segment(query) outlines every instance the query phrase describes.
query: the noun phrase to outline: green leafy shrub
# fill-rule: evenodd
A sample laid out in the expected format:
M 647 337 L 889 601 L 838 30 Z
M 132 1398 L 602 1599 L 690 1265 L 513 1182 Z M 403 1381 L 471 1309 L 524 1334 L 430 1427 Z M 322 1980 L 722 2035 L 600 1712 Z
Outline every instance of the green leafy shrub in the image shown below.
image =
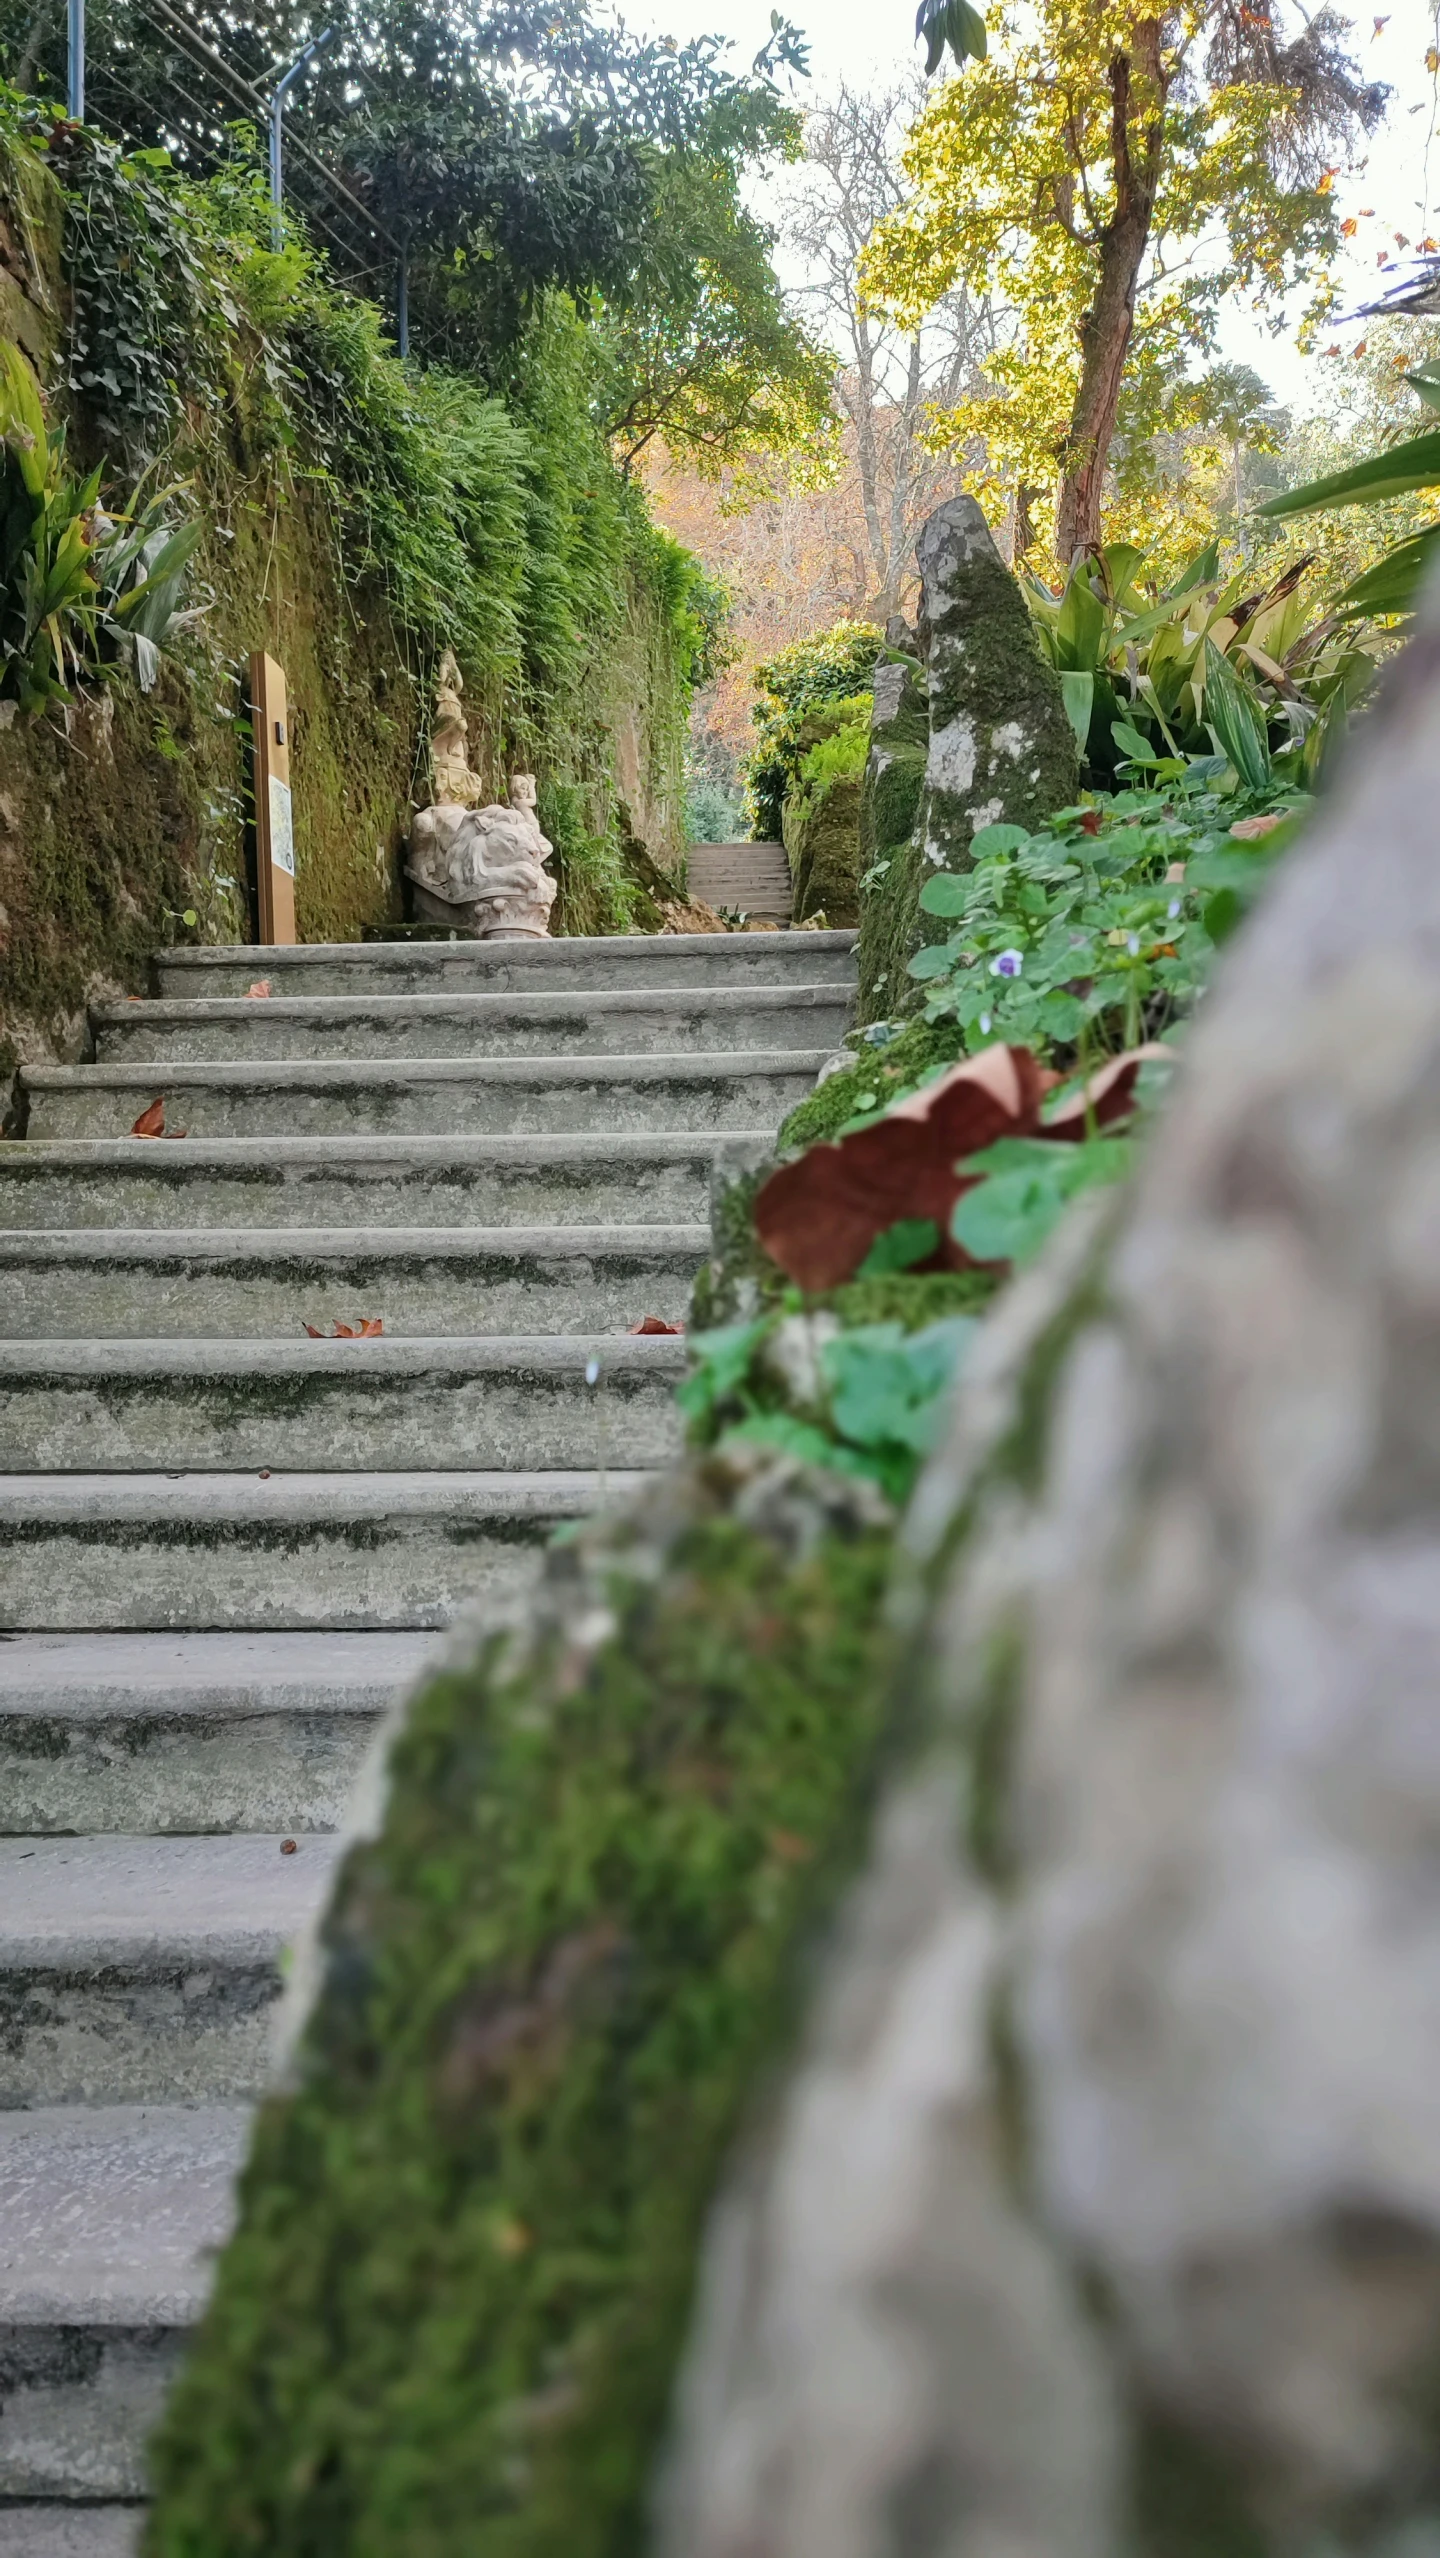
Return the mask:
M 98 680 L 117 659 L 133 665 L 144 690 L 153 686 L 158 660 L 176 628 L 187 567 L 201 532 L 197 522 L 176 527 L 170 517 L 179 492 L 174 486 L 136 497 L 124 514 L 109 514 L 101 504 L 102 467 L 78 482 L 65 471 L 65 430 L 48 428 L 37 383 L 21 350 L 0 338 L 0 651 L 4 692 L 28 713 L 70 696 L 71 687 Z
M 858 699 L 869 687 L 884 634 L 873 624 L 846 621 L 785 649 L 755 670 L 761 697 L 752 715 L 758 737 L 746 771 L 747 810 L 754 840 L 780 840 L 786 796 L 798 778 L 802 763 L 822 732 L 806 729 L 815 714 L 845 703 L 853 719 Z
M 1300 560 L 1258 591 L 1249 569 L 1220 580 L 1218 543 L 1196 556 L 1168 589 L 1160 593 L 1140 550 L 1117 542 L 1078 563 L 1059 596 L 1033 578 L 1026 583 L 1041 645 L 1057 669 L 1092 787 L 1109 788 L 1145 771 L 1166 779 L 1218 748 L 1240 769 L 1247 787 L 1260 790 L 1273 780 L 1309 787 L 1346 714 L 1374 680 L 1375 647 L 1306 593 L 1307 561 Z
M 1418 435 L 1400 439 L 1357 464 L 1280 494 L 1259 508 L 1261 516 L 1271 519 L 1288 518 L 1317 510 L 1375 504 L 1410 493 L 1440 489 L 1440 430 L 1428 427 Z M 1407 615 L 1413 608 L 1426 573 L 1440 546 L 1439 519 L 1408 537 L 1353 581 L 1335 598 L 1335 610 L 1351 617 Z M 1426 364 L 1404 377 L 1428 410 L 1440 412 L 1440 365 Z

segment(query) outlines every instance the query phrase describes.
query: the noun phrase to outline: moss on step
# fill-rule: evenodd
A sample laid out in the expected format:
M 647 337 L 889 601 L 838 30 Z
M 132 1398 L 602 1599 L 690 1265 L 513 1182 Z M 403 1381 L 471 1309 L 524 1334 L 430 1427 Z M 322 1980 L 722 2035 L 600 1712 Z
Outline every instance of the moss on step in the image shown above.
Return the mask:
M 762 1459 L 749 1466 L 742 1526 L 735 1468 L 695 1461 L 627 1525 L 587 1531 L 557 1550 L 527 1635 L 492 1639 L 475 1666 L 432 1681 L 395 1748 L 384 1836 L 352 1852 L 324 1932 L 322 1987 L 299 2054 L 297 2092 L 266 2107 L 243 2188 L 242 2224 L 157 2444 L 149 2558 L 635 2558 L 692 2287 L 695 2248 L 719 2166 L 791 2009 L 797 1948 L 852 1864 L 878 1749 L 884 1541 L 858 1488 Z

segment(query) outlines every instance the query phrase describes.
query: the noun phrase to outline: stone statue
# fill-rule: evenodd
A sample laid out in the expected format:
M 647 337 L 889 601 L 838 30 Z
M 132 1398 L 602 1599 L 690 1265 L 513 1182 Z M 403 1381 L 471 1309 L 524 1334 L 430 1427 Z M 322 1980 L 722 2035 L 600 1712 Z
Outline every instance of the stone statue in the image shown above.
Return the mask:
M 437 715 L 432 741 L 434 793 L 432 806 L 415 814 L 407 873 L 414 886 L 416 911 L 421 920 L 446 925 L 458 933 L 485 938 L 545 938 L 557 887 L 544 866 L 553 848 L 541 831 L 536 813 L 536 782 L 530 775 L 515 775 L 509 785 L 509 805 L 478 806 L 483 787 L 468 766 L 467 726 L 461 705 L 462 679 L 454 654 L 446 651 L 437 678 Z

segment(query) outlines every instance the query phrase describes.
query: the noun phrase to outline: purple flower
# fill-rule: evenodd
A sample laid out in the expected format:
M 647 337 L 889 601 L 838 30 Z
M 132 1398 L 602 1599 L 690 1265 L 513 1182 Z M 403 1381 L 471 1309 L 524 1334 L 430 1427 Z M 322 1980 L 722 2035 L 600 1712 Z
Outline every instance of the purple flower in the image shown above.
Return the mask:
M 991 963 L 990 974 L 1013 981 L 1023 973 L 1023 955 L 1019 950 L 1011 948 L 1001 952 Z

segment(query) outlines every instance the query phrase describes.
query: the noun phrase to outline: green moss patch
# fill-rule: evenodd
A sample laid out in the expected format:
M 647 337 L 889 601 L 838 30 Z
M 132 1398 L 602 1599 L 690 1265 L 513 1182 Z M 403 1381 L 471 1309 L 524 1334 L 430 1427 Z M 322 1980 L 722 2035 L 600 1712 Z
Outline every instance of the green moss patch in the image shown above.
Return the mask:
M 794 1152 L 834 1139 L 851 1120 L 871 1109 L 883 1110 L 934 1069 L 956 1062 L 964 1052 L 962 1036 L 955 1022 L 933 1023 L 911 1022 L 884 1047 L 863 1047 L 855 1065 L 835 1071 L 789 1115 L 782 1127 L 778 1141 L 781 1152 Z
M 796 1950 L 857 1855 L 880 1730 L 879 1606 L 887 1549 L 852 1487 L 785 1468 L 753 1468 L 742 1527 L 732 1469 L 695 1462 L 631 1530 L 577 1539 L 553 1558 L 535 1633 L 491 1640 L 477 1666 L 433 1681 L 397 1743 L 384 1837 L 351 1853 L 324 1932 L 324 1984 L 300 2054 L 298 2092 L 266 2107 L 212 2305 L 157 2442 L 151 2558 L 632 2558 L 643 2542 L 646 2479 L 662 2433 L 705 2211 L 749 2095 L 791 2012 Z

